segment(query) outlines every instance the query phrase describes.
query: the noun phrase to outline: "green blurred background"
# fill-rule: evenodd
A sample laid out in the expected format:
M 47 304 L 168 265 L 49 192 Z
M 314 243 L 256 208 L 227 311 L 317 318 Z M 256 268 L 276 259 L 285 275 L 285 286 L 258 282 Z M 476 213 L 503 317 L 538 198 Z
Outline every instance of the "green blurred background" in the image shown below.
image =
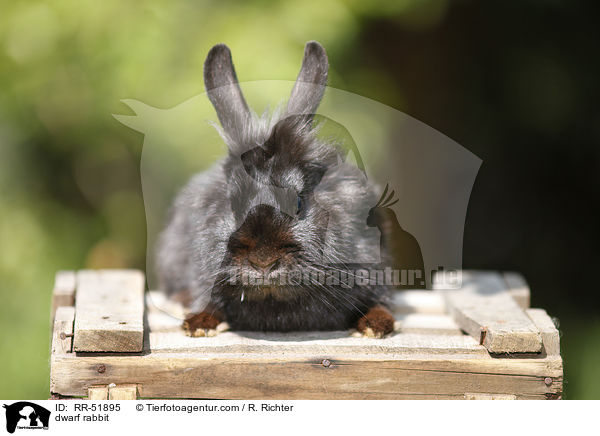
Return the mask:
M 1 0 L 0 12 L 0 398 L 48 398 L 49 358 L 49 301 L 55 271 L 88 267 L 144 267 L 146 235 L 139 169 L 143 136 L 118 123 L 110 114 L 130 112 L 119 100 L 133 98 L 166 109 L 202 92 L 201 67 L 211 45 L 223 41 L 232 48 L 240 80 L 295 79 L 305 41 L 316 39 L 326 47 L 331 63 L 330 85 L 380 101 L 417 118 L 444 133 L 480 157 L 484 162 L 473 190 L 465 229 L 464 266 L 468 268 L 508 269 L 524 272 L 532 288 L 532 303 L 560 319 L 566 372 L 566 399 L 600 398 L 600 302 L 595 280 L 599 257 L 597 248 L 600 141 L 598 3 L 560 0 L 511 2 L 422 0 L 372 1 L 172 1 L 125 2 L 121 1 L 57 0 L 50 2 Z

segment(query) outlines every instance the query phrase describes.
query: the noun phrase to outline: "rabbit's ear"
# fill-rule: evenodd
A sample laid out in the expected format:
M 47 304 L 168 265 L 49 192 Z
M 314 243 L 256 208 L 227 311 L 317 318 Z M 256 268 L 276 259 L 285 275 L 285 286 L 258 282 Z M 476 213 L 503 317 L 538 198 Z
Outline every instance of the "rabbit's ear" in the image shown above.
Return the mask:
M 287 108 L 288 114 L 306 114 L 310 115 L 314 114 L 323 96 L 327 82 L 328 64 L 327 56 L 324 48 L 317 41 L 311 41 L 306 44 L 302 66 L 288 102 Z
M 209 98 L 215 109 L 220 122 L 226 133 L 232 136 L 243 127 L 250 117 L 250 113 L 238 82 L 229 48 L 223 44 L 217 44 L 209 52 L 204 64 L 204 77 L 205 87 Z

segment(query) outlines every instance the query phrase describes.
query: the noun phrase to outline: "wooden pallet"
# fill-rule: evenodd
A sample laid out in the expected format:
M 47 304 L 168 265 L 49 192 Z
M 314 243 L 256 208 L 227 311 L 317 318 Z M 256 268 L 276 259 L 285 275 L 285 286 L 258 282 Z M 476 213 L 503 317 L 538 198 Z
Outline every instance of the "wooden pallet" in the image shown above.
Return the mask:
M 463 286 L 460 290 L 398 291 L 393 298 L 399 330 L 384 339 L 355 337 L 349 331 L 329 332 L 270 333 L 224 331 L 213 337 L 190 338 L 180 328 L 183 309 L 156 292 L 144 293 L 144 276 L 138 271 L 126 270 L 98 271 L 62 272 L 57 275 L 52 308 L 54 323 L 51 357 L 51 392 L 54 397 L 87 397 L 92 399 L 167 398 L 294 399 L 556 399 L 562 397 L 563 367 L 560 351 L 558 330 L 543 309 L 529 309 L 529 290 L 523 278 L 516 273 L 463 272 Z

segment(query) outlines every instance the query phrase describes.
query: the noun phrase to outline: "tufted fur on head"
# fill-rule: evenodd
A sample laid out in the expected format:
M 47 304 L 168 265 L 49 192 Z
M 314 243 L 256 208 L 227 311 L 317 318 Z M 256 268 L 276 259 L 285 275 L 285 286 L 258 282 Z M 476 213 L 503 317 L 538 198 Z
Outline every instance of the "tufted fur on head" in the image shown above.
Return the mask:
M 353 261 L 366 253 L 376 255 L 380 246 L 371 244 L 364 235 L 366 225 L 359 212 L 363 206 L 376 203 L 375 190 L 358 168 L 344 162 L 344 156 L 337 144 L 318 138 L 314 115 L 325 90 L 328 66 L 327 56 L 321 45 L 314 41 L 307 43 L 301 69 L 285 110 L 259 117 L 250 110 L 242 94 L 228 49 L 223 43 L 211 49 L 205 62 L 204 77 L 208 96 L 214 107 L 221 125 L 220 132 L 228 147 L 229 155 L 210 169 L 193 177 L 176 198 L 169 221 L 159 240 L 156 261 L 162 288 L 170 295 L 187 293 L 191 313 L 209 309 L 223 314 L 231 326 L 236 329 L 285 331 L 347 328 L 375 304 L 385 303 L 385 289 L 377 285 L 353 286 L 349 289 L 315 280 L 298 284 L 287 282 L 282 285 L 281 278 L 299 270 L 320 272 L 346 270 Z M 252 283 L 244 282 L 244 277 L 254 279 Z

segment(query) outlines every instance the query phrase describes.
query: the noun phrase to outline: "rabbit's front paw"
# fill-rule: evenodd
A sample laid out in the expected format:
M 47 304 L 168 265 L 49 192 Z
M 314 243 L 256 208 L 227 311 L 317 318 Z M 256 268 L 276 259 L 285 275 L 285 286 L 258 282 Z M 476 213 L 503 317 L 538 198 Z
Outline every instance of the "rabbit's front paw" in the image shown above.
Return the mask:
M 187 335 L 193 337 L 209 337 L 217 335 L 220 332 L 227 330 L 229 326 L 226 322 L 222 322 L 221 318 L 218 314 L 206 312 L 199 312 L 201 313 L 191 315 L 184 320 L 182 327 Z
M 356 327 L 358 331 L 362 336 L 374 338 L 380 338 L 394 331 L 395 327 L 395 320 L 391 313 L 383 306 L 374 306 L 364 315 L 358 320 Z

